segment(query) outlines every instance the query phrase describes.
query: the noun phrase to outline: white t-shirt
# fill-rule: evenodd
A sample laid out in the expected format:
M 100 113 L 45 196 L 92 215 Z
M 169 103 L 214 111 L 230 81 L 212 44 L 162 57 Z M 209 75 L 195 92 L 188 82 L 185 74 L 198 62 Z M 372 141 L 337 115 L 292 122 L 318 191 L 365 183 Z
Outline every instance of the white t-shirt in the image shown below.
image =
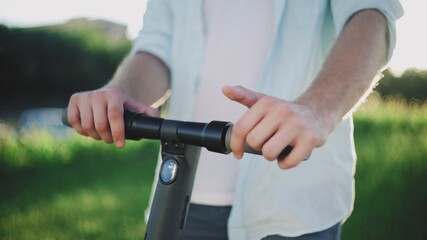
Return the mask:
M 214 120 L 236 122 L 248 108 L 244 106 L 231 101 L 222 94 L 221 88 L 225 85 L 241 85 L 251 89 L 256 89 L 264 69 L 272 42 L 273 34 L 273 9 L 274 1 L 238 0 L 233 1 L 225 0 L 206 0 L 205 5 L 205 26 L 207 39 L 198 92 L 196 96 L 195 115 L 195 121 L 207 122 Z M 232 154 L 226 155 L 210 152 L 203 148 L 201 154 L 194 184 L 191 202 L 199 204 L 214 205 L 232 205 L 239 166 L 239 161 L 234 158 Z M 243 8 L 240 15 L 234 14 Z

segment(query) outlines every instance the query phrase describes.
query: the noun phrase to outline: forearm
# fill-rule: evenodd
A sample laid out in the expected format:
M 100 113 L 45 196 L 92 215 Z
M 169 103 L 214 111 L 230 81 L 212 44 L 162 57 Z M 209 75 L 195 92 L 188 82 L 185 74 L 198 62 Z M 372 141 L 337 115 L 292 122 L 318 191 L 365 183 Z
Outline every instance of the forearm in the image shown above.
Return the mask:
M 303 104 L 311 107 L 325 118 L 329 131 L 332 131 L 336 124 L 361 101 L 363 100 L 365 95 L 371 91 L 375 83 L 374 79 L 386 59 L 387 49 L 387 23 L 385 17 L 379 12 L 375 10 L 364 10 L 355 14 L 349 21 L 343 30 L 333 48 L 322 70 L 310 88 L 299 97 L 295 102 Z
M 167 91 L 169 87 L 169 70 L 163 62 L 156 57 L 146 52 L 140 52 L 126 58 L 118 68 L 113 78 L 104 88 L 113 87 L 119 88 L 121 90 L 126 94 L 138 101 L 146 105 L 151 105 L 157 107 L 164 102 L 165 94 L 167 95 Z

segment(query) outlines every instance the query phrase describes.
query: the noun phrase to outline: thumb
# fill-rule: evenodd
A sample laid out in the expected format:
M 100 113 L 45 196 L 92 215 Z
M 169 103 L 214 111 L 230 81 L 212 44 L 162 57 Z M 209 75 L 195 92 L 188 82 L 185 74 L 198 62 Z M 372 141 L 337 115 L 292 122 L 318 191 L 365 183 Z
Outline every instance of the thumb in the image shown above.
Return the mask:
M 223 94 L 229 99 L 244 105 L 249 108 L 253 106 L 264 94 L 255 92 L 241 86 L 224 86 L 222 89 Z
M 136 101 L 132 99 L 128 99 L 124 104 L 124 107 L 127 109 L 133 110 L 139 112 L 141 112 L 150 116 L 157 117 L 161 116 L 160 115 L 159 111 L 156 109 L 149 106 L 147 106 Z

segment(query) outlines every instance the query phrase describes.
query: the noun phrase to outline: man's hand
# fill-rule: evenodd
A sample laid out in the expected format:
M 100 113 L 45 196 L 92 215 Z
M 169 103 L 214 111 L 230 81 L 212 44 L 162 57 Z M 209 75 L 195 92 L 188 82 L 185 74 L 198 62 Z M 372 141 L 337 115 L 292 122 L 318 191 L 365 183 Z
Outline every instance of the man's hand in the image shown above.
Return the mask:
M 155 116 L 159 115 L 157 109 L 151 108 L 137 102 L 126 95 L 122 91 L 117 88 L 107 87 L 109 88 L 102 88 L 98 90 L 78 93 L 73 94 L 69 101 L 68 110 L 68 121 L 75 130 L 82 135 L 90 137 L 98 140 L 102 140 L 109 144 L 113 143 L 120 148 L 124 146 L 125 142 L 124 122 L 123 117 L 124 109 L 128 109 L 140 112 L 144 112 L 148 115 Z
M 155 56 L 145 52 L 139 52 L 125 58 L 117 70 L 111 81 L 105 86 L 97 90 L 73 94 L 70 99 L 68 107 L 68 121 L 73 128 L 80 134 L 91 137 L 98 140 L 103 140 L 107 143 L 114 143 L 118 147 L 123 147 L 125 143 L 125 137 L 123 113 L 125 109 L 141 112 L 153 116 L 158 116 L 159 112 L 155 109 L 147 106 L 159 106 L 167 99 L 168 81 L 169 76 L 167 67 Z
M 251 91 L 242 87 L 224 87 L 223 92 L 227 97 L 250 108 L 238 121 L 233 129 L 230 146 L 235 156 L 240 159 L 243 154 L 243 148 L 245 140 L 253 148 L 262 151 L 264 157 L 269 160 L 273 160 L 277 158 L 281 150 L 288 145 L 293 147 L 292 152 L 283 159 L 278 159 L 279 167 L 288 168 L 298 165 L 309 153 L 313 148 L 322 146 L 325 142 L 328 135 L 342 119 L 345 115 L 352 111 L 367 95 L 375 84 L 374 78 L 386 59 L 387 47 L 387 22 L 385 17 L 381 12 L 371 9 L 367 9 L 354 14 L 344 28 L 332 49 L 324 66 L 310 87 L 293 102 L 289 102 L 269 96 Z
M 291 168 L 296 166 L 309 155 L 313 148 L 322 146 L 325 143 L 327 136 L 331 130 L 330 126 L 319 112 L 309 106 L 294 102 L 290 102 L 252 91 L 240 86 L 232 87 L 226 85 L 223 89 L 223 94 L 230 99 L 244 105 L 250 109 L 234 124 L 230 146 L 236 158 L 240 159 L 243 155 L 245 142 L 254 149 L 262 151 L 264 158 L 268 160 L 273 160 L 277 159 L 279 166 L 283 169 Z M 278 159 L 280 153 L 288 145 L 294 147 L 289 155 L 282 159 Z

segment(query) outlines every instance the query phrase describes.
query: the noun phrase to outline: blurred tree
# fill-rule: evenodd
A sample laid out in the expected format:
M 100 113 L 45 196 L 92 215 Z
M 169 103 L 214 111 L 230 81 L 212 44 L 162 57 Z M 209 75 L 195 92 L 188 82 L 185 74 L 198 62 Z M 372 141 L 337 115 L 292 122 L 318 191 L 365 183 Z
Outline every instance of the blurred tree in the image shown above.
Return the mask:
M 128 52 L 132 43 L 126 38 L 120 41 L 111 42 L 101 31 L 91 31 L 90 26 L 79 30 L 62 29 L 57 27 L 53 28 L 33 28 L 29 29 L 11 28 L 0 25 L 0 77 L 1 81 L 0 94 L 0 109 L 6 110 L 39 106 L 64 106 L 67 102 L 70 95 L 75 92 L 97 88 L 101 86 L 109 80 L 122 59 Z
M 110 79 L 119 63 L 131 48 L 131 41 L 125 37 L 126 27 L 121 25 L 99 20 L 76 19 L 64 24 L 42 27 L 24 29 L 18 28 L 9 28 L 0 24 L 0 112 L 11 110 L 17 111 L 30 107 L 60 107 L 66 105 L 70 95 L 75 92 L 97 88 L 103 85 Z M 396 96 L 402 97 L 409 101 L 414 99 L 423 101 L 427 101 L 427 71 L 409 69 L 400 76 L 395 76 L 386 70 L 383 78 L 376 89 L 383 97 Z
M 398 97 L 403 98 L 408 101 L 414 101 L 412 100 L 421 101 L 427 101 L 427 71 L 424 71 L 416 69 L 408 69 L 400 76 L 395 76 L 388 71 L 388 70 L 384 72 L 384 76 L 376 89 L 383 97 Z

